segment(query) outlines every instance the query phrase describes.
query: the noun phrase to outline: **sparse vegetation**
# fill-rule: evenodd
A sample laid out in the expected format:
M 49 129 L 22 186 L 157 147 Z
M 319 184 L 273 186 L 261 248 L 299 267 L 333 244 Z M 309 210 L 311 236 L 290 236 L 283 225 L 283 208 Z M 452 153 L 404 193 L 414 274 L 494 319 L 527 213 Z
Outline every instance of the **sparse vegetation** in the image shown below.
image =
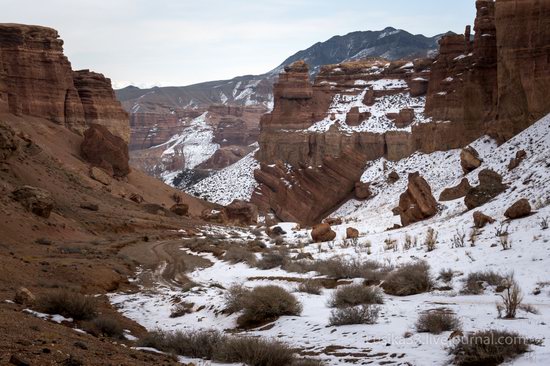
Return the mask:
M 359 324 L 375 324 L 378 319 L 379 315 L 380 308 L 376 305 L 362 305 L 350 307 L 340 308 L 333 310 L 329 319 L 329 325 L 333 326 L 337 326 Z
M 188 357 L 207 359 L 218 362 L 229 363 L 241 363 L 254 366 L 279 366 L 283 365 L 296 366 L 318 366 L 322 365 L 321 361 L 296 358 L 292 349 L 282 342 L 260 338 L 228 336 L 216 331 L 190 331 L 184 332 L 180 331 L 172 332 L 155 331 L 147 333 L 139 342 L 140 346 L 154 348 L 164 352 L 172 353 Z
M 500 236 L 499 239 L 500 244 L 503 249 L 503 250 L 507 250 L 511 248 L 512 247 L 511 242 L 509 238 L 509 236 L 507 233 Z
M 384 250 L 387 251 L 396 251 L 398 248 L 398 243 L 396 239 L 393 239 L 389 237 L 384 240 L 385 245 L 384 246 Z
M 426 312 L 420 315 L 417 321 L 415 326 L 418 332 L 426 332 L 434 334 L 439 334 L 445 331 L 449 331 L 456 330 L 460 329 L 460 322 L 456 315 L 449 311 L 444 309 L 439 309 Z
M 433 281 L 431 277 L 428 264 L 422 261 L 406 264 L 405 264 L 389 274 L 381 285 L 385 292 L 392 295 L 401 296 L 407 296 L 430 291 L 433 286 Z
M 446 283 L 450 283 L 452 280 L 454 276 L 454 273 L 452 269 L 441 269 L 439 273 L 438 279 L 439 279 Z
M 452 248 L 461 248 L 465 247 L 465 241 L 466 235 L 465 233 L 460 231 L 457 229 L 455 234 L 453 235 L 452 242 Z
M 469 235 L 469 240 L 471 247 L 475 247 L 475 245 L 479 236 L 480 232 L 479 228 L 475 227 L 473 227 L 470 232 Z
M 235 245 L 230 247 L 224 254 L 223 259 L 231 264 L 242 263 L 240 262 L 247 263 L 253 266 L 256 261 L 256 256 L 251 252 L 244 247 Z
M 491 286 L 500 286 L 505 278 L 501 275 L 491 270 L 486 270 L 488 271 L 471 272 L 465 280 L 461 293 L 475 295 L 483 293 L 484 289 L 483 283 L 485 283 Z
M 454 357 L 455 364 L 459 366 L 486 365 L 488 366 L 501 364 L 505 361 L 510 360 L 521 354 L 528 352 L 529 346 L 533 341 L 525 338 L 514 332 L 495 330 L 487 330 L 474 333 L 463 338 L 450 352 Z
M 403 247 L 404 250 L 409 250 L 412 248 L 417 246 L 417 238 L 416 236 L 412 237 L 411 235 L 407 234 L 405 236 Z
M 430 252 L 436 249 L 438 236 L 438 232 L 433 229 L 431 227 L 427 229 L 424 245 L 425 243 L 426 249 L 429 253 Z
M 66 290 L 60 290 L 48 293 L 39 297 L 37 300 L 36 306 L 39 311 L 50 314 L 58 314 L 78 320 L 89 320 L 95 318 L 97 314 L 97 304 L 94 298 L 79 293 Z
M 193 303 L 185 302 L 181 302 L 173 306 L 171 311 L 170 318 L 177 318 L 183 316 L 187 314 L 192 313 L 192 309 L 194 305 Z
M 359 305 L 380 304 L 384 303 L 382 292 L 379 287 L 371 286 L 366 286 L 359 284 L 351 284 L 353 285 L 342 286 L 338 288 L 333 294 L 328 303 L 330 307 L 340 308 L 351 307 Z
M 234 312 L 243 310 L 243 314 L 236 320 L 240 327 L 251 327 L 263 324 L 276 319 L 280 316 L 287 315 L 300 315 L 302 310 L 302 306 L 294 296 L 281 287 L 272 285 L 255 287 L 254 289 L 248 290 L 239 285 L 231 287 L 226 295 L 226 307 L 227 311 Z
M 288 261 L 288 255 L 285 251 L 279 250 L 281 251 L 275 251 L 268 253 L 264 254 L 261 259 L 256 262 L 256 267 L 263 270 L 271 269 L 282 266 Z
M 549 225 L 548 221 L 548 217 L 541 218 L 541 221 L 539 223 L 540 228 L 543 230 L 544 230 L 548 229 Z
M 497 308 L 499 315 L 499 317 L 503 317 L 507 319 L 511 319 L 515 318 L 518 308 L 521 304 L 523 297 L 518 283 L 514 280 L 513 276 L 510 276 L 503 281 L 504 291 L 502 294 L 500 294 L 502 300 L 502 304 L 498 304 Z
M 124 331 L 122 325 L 113 317 L 104 315 L 96 318 L 91 321 L 90 327 L 86 327 L 86 330 L 90 333 L 97 336 L 104 336 L 112 338 L 123 339 L 124 337 Z
M 307 293 L 316 295 L 320 295 L 322 291 L 322 287 L 320 283 L 318 281 L 310 280 L 306 280 L 298 285 L 297 290 L 299 292 Z

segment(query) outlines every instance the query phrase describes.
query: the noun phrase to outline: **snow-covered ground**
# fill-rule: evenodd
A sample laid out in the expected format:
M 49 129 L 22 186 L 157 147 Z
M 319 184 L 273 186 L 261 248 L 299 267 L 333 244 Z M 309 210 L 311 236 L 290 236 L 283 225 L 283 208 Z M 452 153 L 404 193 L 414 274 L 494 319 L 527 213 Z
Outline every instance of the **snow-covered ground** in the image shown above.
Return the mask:
M 456 272 L 450 290 L 439 290 L 413 296 L 401 297 L 386 295 L 378 323 L 373 325 L 328 326 L 331 309 L 326 304 L 334 290 L 324 289 L 321 295 L 294 293 L 303 305 L 302 316 L 288 316 L 279 318 L 270 329 L 247 331 L 248 334 L 280 339 L 300 349 L 316 354 L 329 365 L 378 364 L 389 361 L 399 364 L 422 365 L 445 365 L 448 361 L 449 331 L 437 336 L 415 331 L 414 324 L 421 311 L 443 307 L 455 312 L 460 319 L 465 333 L 484 329 L 503 329 L 516 331 L 527 337 L 544 340 L 543 346 L 532 346 L 532 351 L 508 363 L 512 365 L 550 365 L 550 229 L 543 229 L 541 223 L 544 218 L 550 218 L 550 115 L 499 147 L 486 136 L 472 144 L 484 160 L 482 167 L 467 175 L 472 185 L 477 184 L 477 175 L 483 168 L 490 168 L 500 173 L 510 188 L 479 209 L 497 220 L 480 231 L 474 247 L 468 241 L 464 247 L 453 247 L 452 242 L 455 235 L 463 233 L 468 237 L 473 227 L 472 212 L 466 210 L 462 199 L 442 203 L 438 214 L 431 219 L 395 230 L 385 230 L 399 221 L 390 210 L 397 205 L 400 193 L 405 191 L 408 173 L 418 171 L 428 181 L 437 199 L 442 189 L 456 185 L 463 176 L 460 166 L 459 150 L 429 154 L 416 154 L 399 162 L 375 161 L 365 172 L 362 179 L 373 183 L 374 198 L 364 202 L 350 201 L 333 215 L 343 218 L 344 224 L 334 227 L 337 237 L 334 241 L 320 245 L 308 244 L 302 250 L 317 259 L 337 255 L 346 258 L 366 259 L 397 265 L 421 259 L 429 262 L 434 279 L 443 268 Z M 304 274 L 288 273 L 279 268 L 265 271 L 241 263 L 233 265 L 219 260 L 208 254 L 196 254 L 207 257 L 214 265 L 190 273 L 189 278 L 201 286 L 187 292 L 159 285 L 157 291 L 115 295 L 110 299 L 126 315 L 150 329 L 235 329 L 237 315 L 221 315 L 226 288 L 235 282 L 250 287 L 266 284 L 278 284 L 293 292 L 297 284 L 289 278 L 316 277 L 315 273 Z M 493 270 L 505 275 L 513 273 L 524 293 L 524 303 L 535 306 L 540 314 L 520 312 L 515 320 L 498 319 L 496 305 L 501 298 L 490 288 L 480 295 L 460 295 L 463 279 L 472 271 Z M 502 213 L 519 198 L 527 198 L 535 211 L 530 217 L 507 222 Z M 194 304 L 195 312 L 176 319 L 169 318 L 172 298 L 176 295 Z M 294 223 L 281 224 L 286 233 L 286 243 L 310 243 L 308 229 L 293 230 Z M 425 251 L 424 239 L 428 228 L 432 228 L 439 234 L 436 249 L 430 252 Z M 344 245 L 345 230 L 349 225 L 361 231 L 357 246 Z M 527 151 L 527 158 L 514 170 L 508 171 L 507 164 L 519 149 Z M 509 232 L 510 249 L 503 250 L 495 233 L 501 226 Z M 385 183 L 386 177 L 391 170 L 396 170 L 402 179 L 393 184 Z M 409 249 L 403 247 L 406 236 L 417 239 L 417 245 Z M 385 243 L 389 238 L 396 241 L 395 249 L 388 249 Z M 264 280 L 256 277 L 277 277 L 281 279 Z M 535 288 L 540 288 L 540 294 L 534 295 Z

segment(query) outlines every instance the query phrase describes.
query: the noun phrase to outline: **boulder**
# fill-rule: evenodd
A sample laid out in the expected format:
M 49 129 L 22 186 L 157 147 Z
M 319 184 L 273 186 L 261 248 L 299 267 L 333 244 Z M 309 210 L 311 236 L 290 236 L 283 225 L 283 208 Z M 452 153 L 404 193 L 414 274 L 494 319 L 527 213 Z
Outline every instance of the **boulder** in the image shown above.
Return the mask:
M 359 107 L 352 107 L 350 111 L 347 113 L 346 118 L 346 124 L 350 126 L 358 126 L 364 121 L 370 117 L 370 113 L 368 112 L 360 112 Z
M 460 156 L 461 166 L 465 175 L 472 171 L 478 168 L 482 164 L 483 160 L 479 158 L 479 153 L 473 147 L 469 146 L 461 150 Z
M 17 289 L 17 290 L 14 297 L 14 301 L 16 304 L 25 305 L 32 305 L 35 303 L 36 299 L 37 298 L 33 295 L 31 291 L 24 287 L 21 287 Z
M 507 209 L 504 214 L 506 218 L 512 219 L 516 219 L 525 217 L 531 214 L 531 207 L 529 201 L 526 199 L 520 199 Z
M 472 187 L 471 187 L 467 178 L 463 178 L 459 184 L 453 187 L 447 188 L 442 191 L 439 197 L 439 201 L 451 201 L 465 196 Z
M 139 194 L 135 193 L 132 193 L 129 197 L 130 200 L 136 203 L 140 204 L 144 201 L 143 197 Z
M 43 189 L 35 187 L 29 186 L 24 186 L 19 188 L 12 192 L 14 199 L 19 202 L 29 211 L 37 215 L 45 218 L 49 218 L 51 212 L 54 206 L 54 201 L 49 192 Z
M 109 185 L 112 183 L 112 179 L 106 172 L 99 168 L 95 167 L 91 167 L 89 174 L 90 178 L 91 178 L 105 185 Z
M 226 222 L 227 221 L 227 217 L 225 215 L 225 211 L 217 209 L 206 209 L 201 212 L 201 219 L 205 221 L 215 223 L 219 223 L 221 224 Z
M 313 227 L 313 229 L 311 232 L 311 236 L 313 240 L 315 243 L 331 241 L 335 239 L 336 237 L 336 232 L 333 231 L 328 223 L 323 223 Z
M 94 166 L 101 168 L 107 172 L 112 176 L 117 177 L 125 177 L 130 173 L 129 160 L 128 145 L 121 137 L 113 135 L 104 125 L 93 124 L 84 132 L 84 139 L 81 145 L 81 155 L 85 160 Z
M 489 169 L 484 169 L 479 174 L 479 185 L 470 189 L 466 195 L 464 200 L 465 204 L 469 210 L 481 206 L 497 196 L 501 193 L 506 190 L 507 186 L 502 183 L 502 177 L 497 173 Z
M 400 178 L 397 172 L 395 171 L 393 171 L 389 173 L 387 181 L 391 184 L 392 184 L 398 181 Z
M 486 224 L 490 224 L 495 222 L 495 220 L 489 216 L 486 215 L 479 211 L 475 211 L 473 214 L 474 226 L 477 228 L 482 228 L 486 226 Z
M 341 225 L 343 222 L 341 218 L 337 217 L 331 217 L 324 219 L 323 222 L 329 224 L 330 226 L 334 226 Z
M 355 184 L 354 195 L 355 193 L 355 198 L 359 200 L 364 200 L 368 199 L 372 196 L 372 192 L 370 190 L 370 183 L 356 182 Z
M 359 237 L 359 232 L 357 229 L 350 227 L 349 226 L 346 230 L 346 238 L 349 239 L 355 239 Z
M 181 203 L 176 203 L 178 204 L 174 204 L 170 209 L 171 212 L 179 216 L 186 216 L 188 215 L 189 207 L 187 204 Z
M 285 232 L 280 226 L 276 226 L 268 230 L 268 236 L 272 238 L 274 237 L 278 237 L 286 234 L 286 230 Z
M 249 226 L 257 223 L 258 215 L 258 210 L 257 206 L 251 203 L 245 201 L 239 200 L 235 200 L 223 209 L 228 222 L 232 224 Z
M 399 205 L 393 212 L 400 214 L 402 225 L 404 226 L 432 217 L 437 213 L 437 202 L 433 196 L 430 186 L 423 177 L 422 178 L 418 172 L 409 174 L 407 190 L 400 196 Z
M 508 170 L 512 170 L 519 166 L 524 159 L 526 158 L 527 154 L 525 151 L 526 150 L 519 150 L 516 154 L 515 158 L 512 158 L 508 166 Z
M 397 116 L 397 117 L 394 122 L 395 122 L 396 127 L 401 128 L 403 128 L 408 126 L 414 121 L 415 117 L 415 113 L 414 109 L 406 108 L 407 109 L 402 109 Z
M 99 210 L 99 206 L 96 204 L 94 204 L 85 202 L 80 204 L 80 208 L 91 211 L 97 211 Z

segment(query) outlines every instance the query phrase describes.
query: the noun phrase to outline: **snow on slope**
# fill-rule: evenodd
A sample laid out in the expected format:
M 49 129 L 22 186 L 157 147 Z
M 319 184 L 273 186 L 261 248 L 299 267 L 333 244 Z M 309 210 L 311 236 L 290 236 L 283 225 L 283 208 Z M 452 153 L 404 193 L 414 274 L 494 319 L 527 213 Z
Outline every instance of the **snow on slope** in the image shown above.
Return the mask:
M 254 157 L 256 149 L 235 163 L 202 180 L 187 190 L 187 193 L 203 197 L 207 196 L 209 201 L 223 205 L 229 205 L 234 199 L 246 200 L 250 200 L 253 191 L 258 186 L 253 174 L 255 169 L 259 168 L 259 164 Z
M 396 163 L 387 162 L 388 169 L 384 172 L 384 160 L 379 160 L 366 170 L 363 179 L 377 184 L 373 188 L 377 196 L 366 202 L 350 202 L 336 213 L 344 218 L 345 224 L 334 227 L 338 235 L 335 241 L 318 245 L 309 245 L 308 230 L 293 230 L 294 223 L 281 224 L 287 235 L 286 242 L 307 244 L 301 251 L 309 253 L 315 258 L 326 258 L 337 255 L 347 258 L 370 259 L 394 265 L 423 259 L 429 263 L 435 278 L 441 269 L 451 268 L 455 274 L 450 290 L 435 290 L 429 293 L 403 297 L 386 295 L 378 323 L 373 325 L 328 326 L 330 311 L 326 303 L 335 290 L 324 289 L 321 295 L 294 293 L 304 306 L 301 316 L 285 316 L 275 321 L 270 329 L 243 332 L 249 335 L 277 338 L 314 354 L 318 352 L 327 365 L 352 365 L 370 362 L 377 364 L 393 361 L 399 364 L 423 365 L 440 365 L 448 363 L 449 332 L 436 335 L 415 332 L 414 325 L 420 311 L 444 307 L 455 312 L 460 319 L 465 332 L 489 329 L 503 329 L 516 331 L 525 336 L 544 340 L 543 346 L 532 346 L 532 351 L 506 364 L 511 365 L 549 365 L 550 359 L 550 229 L 544 230 L 540 224 L 543 218 L 550 217 L 550 115 L 498 148 L 489 138 L 482 138 L 474 143 L 484 160 L 482 167 L 467 175 L 472 184 L 476 184 L 478 172 L 485 167 L 498 171 L 510 185 L 509 189 L 479 209 L 498 221 L 482 229 L 474 246 L 454 247 L 451 242 L 455 233 L 469 233 L 472 227 L 472 212 L 466 212 L 462 199 L 444 203 L 434 218 L 396 230 L 384 231 L 398 221 L 390 212 L 395 207 L 400 193 L 405 190 L 407 173 L 420 171 L 432 187 L 436 197 L 442 189 L 458 183 L 462 177 L 457 150 L 430 154 L 418 154 Z M 293 291 L 296 285 L 283 277 L 316 277 L 315 273 L 304 274 L 288 273 L 279 268 L 264 271 L 241 264 L 231 265 L 208 254 L 200 254 L 215 263 L 212 267 L 193 271 L 188 278 L 202 286 L 186 293 L 160 286 L 155 293 L 120 294 L 112 296 L 112 302 L 125 314 L 150 329 L 158 327 L 165 329 L 226 329 L 236 327 L 236 315 L 226 316 L 219 313 L 223 306 L 224 287 L 236 282 L 248 287 L 275 283 Z M 489 269 L 505 274 L 513 272 L 524 293 L 524 302 L 535 306 L 540 314 L 521 312 L 516 320 L 498 319 L 495 305 L 501 298 L 489 287 L 482 295 L 462 295 L 459 291 L 467 273 Z M 509 250 L 502 250 L 495 234 L 504 220 L 503 211 L 521 197 L 528 198 L 537 211 L 529 217 L 505 223 L 512 246 Z M 172 297 L 176 295 L 195 304 L 197 311 L 178 319 L 169 318 Z M 527 157 L 520 166 L 509 173 L 506 165 L 518 149 L 526 149 Z M 357 227 L 361 233 L 357 246 L 344 245 L 345 228 L 349 226 Z M 436 249 L 428 253 L 423 243 L 429 226 L 439 233 Z M 395 169 L 402 178 L 393 185 L 382 183 L 390 169 Z M 408 250 L 403 247 L 406 235 L 417 239 L 418 244 Z M 389 237 L 397 242 L 396 249 L 388 249 L 384 243 Z M 254 277 L 277 276 L 282 279 L 262 280 Z M 533 293 L 537 287 L 542 291 L 538 296 Z M 405 332 L 412 332 L 412 336 L 405 336 Z
M 208 111 L 201 115 L 190 122 L 189 126 L 184 129 L 181 133 L 175 135 L 168 141 L 159 146 L 165 146 L 166 148 L 162 154 L 162 161 L 167 163 L 173 160 L 175 156 L 182 156 L 184 160 L 186 169 L 192 169 L 201 163 L 207 160 L 219 149 L 219 145 L 212 142 L 214 137 L 213 128 L 206 122 Z M 180 172 L 167 169 L 162 173 L 162 180 L 168 184 L 172 184 L 173 179 Z M 154 148 L 159 148 L 156 145 Z

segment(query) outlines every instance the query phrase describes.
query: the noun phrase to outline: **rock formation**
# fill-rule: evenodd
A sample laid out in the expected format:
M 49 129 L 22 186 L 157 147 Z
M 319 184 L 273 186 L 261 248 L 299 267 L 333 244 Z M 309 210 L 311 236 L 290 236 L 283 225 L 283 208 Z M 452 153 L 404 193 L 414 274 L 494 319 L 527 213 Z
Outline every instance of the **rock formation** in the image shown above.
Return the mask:
M 473 214 L 474 226 L 477 228 L 482 228 L 486 226 L 488 224 L 494 223 L 495 221 L 494 219 L 487 215 L 486 215 L 479 211 L 475 211 Z
M 453 187 L 447 188 L 442 191 L 439 197 L 439 201 L 451 201 L 465 196 L 471 188 L 471 187 L 467 178 L 463 178 L 459 184 Z
M 402 224 L 404 226 L 426 219 L 433 216 L 437 213 L 437 203 L 432 194 L 429 184 L 422 178 L 418 172 L 409 174 L 407 190 L 400 196 L 398 208 L 393 213 L 397 212 L 400 215 Z
M 504 216 L 510 219 L 516 219 L 525 217 L 531 214 L 531 207 L 529 201 L 526 199 L 520 199 L 511 206 L 505 211 Z
M 521 163 L 527 156 L 527 153 L 524 151 L 526 150 L 520 150 L 516 153 L 515 157 L 510 160 L 508 167 L 509 170 L 512 170 L 518 167 Z
M 23 186 L 12 192 L 14 199 L 19 202 L 31 213 L 48 219 L 54 207 L 54 201 L 49 192 L 40 188 L 29 186 Z
M 478 168 L 482 164 L 483 160 L 479 158 L 479 154 L 473 147 L 469 146 L 461 150 L 460 156 L 461 166 L 465 175 L 472 171 Z
M 359 231 L 356 229 L 352 227 L 348 227 L 347 229 L 346 227 L 346 238 L 349 239 L 355 239 L 359 237 Z
M 369 198 L 373 195 L 370 189 L 370 183 L 357 182 L 356 184 L 355 182 L 355 188 L 354 190 L 355 198 L 359 200 L 364 200 Z
M 116 99 L 109 80 L 98 74 L 86 70 L 73 72 L 70 63 L 63 53 L 63 43 L 56 30 L 44 27 L 13 24 L 0 24 L 0 111 L 9 112 L 16 115 L 27 115 L 45 118 L 63 125 L 81 135 L 90 124 L 105 124 L 112 133 L 121 137 L 127 142 L 129 141 L 128 116 Z
M 502 183 L 502 177 L 497 173 L 489 169 L 483 169 L 479 174 L 479 185 L 470 189 L 466 195 L 464 202 L 469 210 L 483 205 L 503 192 L 508 187 Z
M 326 223 L 323 223 L 318 225 L 314 226 L 311 232 L 311 236 L 314 242 L 317 243 L 331 241 L 335 239 L 336 237 L 336 233 L 332 230 L 330 225 Z
M 258 217 L 258 210 L 256 206 L 250 203 L 240 200 L 235 200 L 230 204 L 223 208 L 224 215 L 226 219 L 227 223 L 247 226 L 252 225 L 257 223 Z
M 110 175 L 116 177 L 126 177 L 130 171 L 129 164 L 128 146 L 125 141 L 120 137 L 113 135 L 105 126 L 93 124 L 88 128 L 84 134 L 84 139 L 81 145 L 81 154 L 83 158 L 94 166 L 102 169 Z

